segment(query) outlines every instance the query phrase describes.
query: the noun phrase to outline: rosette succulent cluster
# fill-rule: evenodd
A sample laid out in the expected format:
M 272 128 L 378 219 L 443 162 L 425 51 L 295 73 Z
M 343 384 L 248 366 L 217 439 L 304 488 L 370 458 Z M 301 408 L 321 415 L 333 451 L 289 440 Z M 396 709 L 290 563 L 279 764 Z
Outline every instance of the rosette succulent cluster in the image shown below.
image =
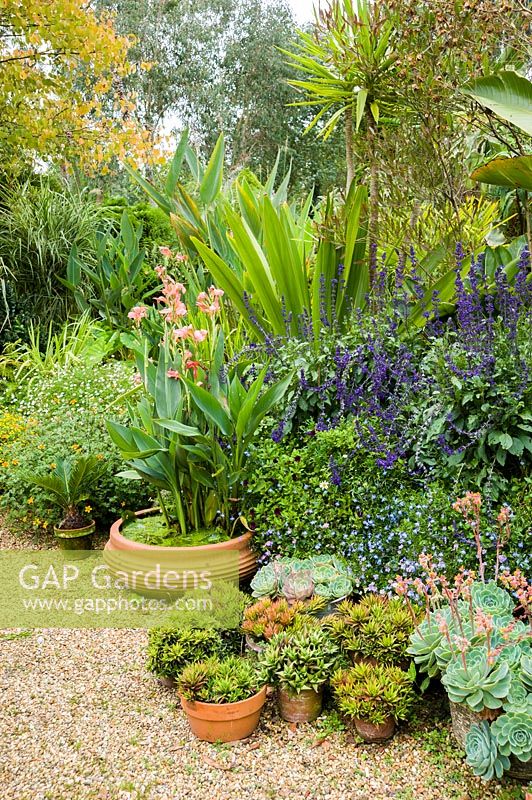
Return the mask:
M 350 572 L 347 567 L 339 558 L 329 555 L 321 555 L 305 559 L 289 558 L 282 558 L 274 560 L 260 569 L 252 580 L 251 585 L 253 596 L 258 598 L 265 597 L 284 597 L 291 602 L 301 601 L 317 595 L 328 600 L 338 600 L 351 594 L 353 590 L 353 584 Z
M 442 680 L 451 702 L 467 704 L 474 712 L 481 712 L 484 708 L 493 709 L 501 708 L 510 688 L 511 678 L 509 666 L 506 662 L 491 664 L 483 648 L 475 648 L 464 654 L 459 654 L 453 657 L 447 668 Z

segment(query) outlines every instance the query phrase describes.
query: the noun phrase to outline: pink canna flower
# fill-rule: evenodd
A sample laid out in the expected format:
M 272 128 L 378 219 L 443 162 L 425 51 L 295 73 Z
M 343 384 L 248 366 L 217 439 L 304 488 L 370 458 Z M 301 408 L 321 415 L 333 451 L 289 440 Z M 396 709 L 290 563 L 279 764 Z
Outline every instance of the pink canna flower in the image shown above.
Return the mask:
M 172 369 L 168 369 L 166 374 L 168 378 L 175 379 L 180 379 L 181 377 L 180 373 L 176 370 Z
M 128 312 L 128 318 L 132 319 L 136 325 L 140 325 L 141 320 L 146 318 L 148 315 L 148 311 L 147 307 L 143 306 L 136 306 Z
M 194 330 L 192 336 L 195 342 L 199 343 L 204 341 L 207 337 L 208 335 L 208 331 L 204 329 L 196 329 L 198 330 Z
M 169 247 L 165 246 L 159 246 L 159 251 L 162 256 L 166 258 L 172 258 L 173 254 L 171 249 Z
M 172 337 L 174 341 L 183 340 L 190 338 L 193 332 L 193 325 L 188 325 L 180 328 L 175 328 L 172 332 Z

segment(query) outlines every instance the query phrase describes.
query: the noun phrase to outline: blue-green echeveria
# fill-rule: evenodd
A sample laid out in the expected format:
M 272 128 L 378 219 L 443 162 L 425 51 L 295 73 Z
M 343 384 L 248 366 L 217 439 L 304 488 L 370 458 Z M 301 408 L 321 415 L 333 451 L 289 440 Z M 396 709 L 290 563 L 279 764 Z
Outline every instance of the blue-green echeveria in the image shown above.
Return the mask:
M 484 721 L 479 724 L 473 724 L 467 734 L 465 743 L 466 757 L 466 762 L 473 770 L 474 774 L 487 781 L 494 777 L 501 778 L 504 771 L 510 767 L 510 760 L 506 755 L 499 753 L 496 742 L 492 735 L 488 721 Z

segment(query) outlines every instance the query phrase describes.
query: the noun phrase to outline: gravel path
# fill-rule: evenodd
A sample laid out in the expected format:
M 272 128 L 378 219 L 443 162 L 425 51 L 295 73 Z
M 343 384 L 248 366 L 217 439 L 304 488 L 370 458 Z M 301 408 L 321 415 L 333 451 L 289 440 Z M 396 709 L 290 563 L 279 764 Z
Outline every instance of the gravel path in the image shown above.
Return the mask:
M 349 733 L 329 730 L 334 727 L 324 716 L 315 725 L 289 726 L 277 717 L 272 699 L 264 710 L 259 729 L 249 740 L 233 745 L 216 746 L 199 742 L 191 734 L 175 693 L 161 686 L 144 668 L 145 631 L 132 630 L 53 630 L 0 633 L 0 800 L 234 800 L 239 797 L 249 800 L 440 800 L 514 800 L 525 797 L 525 790 L 513 784 L 487 786 L 470 774 L 452 740 L 447 713 L 439 697 L 421 707 L 418 718 L 385 746 L 360 745 Z M 54 546 L 52 537 L 35 538 L 12 534 L 0 525 L 0 549 L 46 549 Z
M 193 739 L 174 692 L 164 688 L 143 669 L 146 632 L 125 630 L 73 631 L 59 630 L 32 631 L 28 636 L 0 635 L 0 795 L 3 800 L 230 800 L 240 797 L 252 800 L 283 798 L 318 800 L 454 800 L 525 797 L 518 787 L 485 786 L 469 775 L 450 739 L 447 720 L 434 724 L 440 712 L 437 703 L 424 711 L 431 724 L 421 719 L 385 746 L 357 745 L 346 733 L 335 732 L 320 744 L 320 727 L 305 725 L 292 729 L 276 717 L 273 702 L 269 703 L 258 732 L 247 742 L 216 747 Z

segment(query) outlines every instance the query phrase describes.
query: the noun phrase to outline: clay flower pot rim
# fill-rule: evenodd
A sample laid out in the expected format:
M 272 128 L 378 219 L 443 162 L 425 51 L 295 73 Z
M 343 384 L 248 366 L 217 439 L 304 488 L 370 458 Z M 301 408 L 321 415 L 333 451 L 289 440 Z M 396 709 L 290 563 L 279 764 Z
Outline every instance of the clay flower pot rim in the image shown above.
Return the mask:
M 117 539 L 127 543 L 129 549 L 145 549 L 153 551 L 178 552 L 192 549 L 197 550 L 208 550 L 213 548 L 222 549 L 234 549 L 234 543 L 239 542 L 244 543 L 250 541 L 252 532 L 248 531 L 238 537 L 234 537 L 221 542 L 202 545 L 192 545 L 191 547 L 154 545 L 150 545 L 133 541 L 124 536 L 120 531 L 124 519 L 120 518 L 111 525 L 111 535 Z M 160 513 L 160 509 L 155 508 L 145 509 L 135 512 L 136 517 L 146 516 L 152 514 Z
M 84 536 L 92 533 L 95 528 L 95 520 L 91 520 L 87 525 L 79 528 L 70 529 L 66 528 L 61 528 L 54 525 L 54 535 L 60 538 L 73 538 L 77 536 Z
M 258 699 L 262 696 L 266 697 L 267 687 L 265 684 L 259 691 L 242 700 L 229 703 L 217 703 L 194 700 L 186 700 L 180 693 L 179 695 L 183 708 L 187 711 L 196 709 L 200 710 L 217 709 L 237 710 L 239 706 L 242 706 L 251 700 Z

